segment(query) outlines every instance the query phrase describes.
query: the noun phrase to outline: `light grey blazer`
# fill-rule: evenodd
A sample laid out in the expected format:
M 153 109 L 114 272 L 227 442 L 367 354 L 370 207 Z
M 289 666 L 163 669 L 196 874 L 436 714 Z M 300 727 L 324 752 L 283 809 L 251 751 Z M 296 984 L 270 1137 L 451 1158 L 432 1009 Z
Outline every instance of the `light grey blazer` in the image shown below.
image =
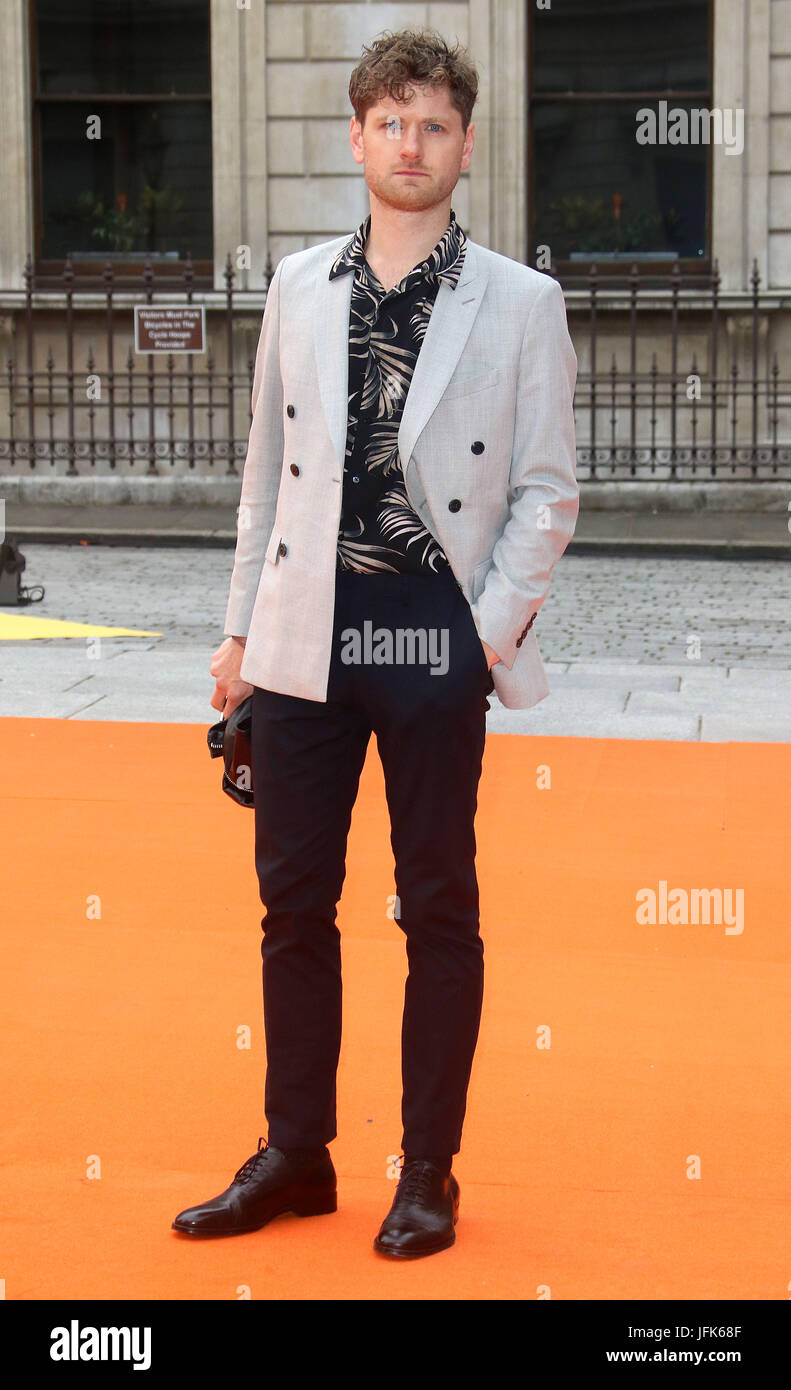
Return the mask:
M 577 360 L 568 331 L 563 293 L 557 281 L 468 239 L 463 267 L 455 289 L 441 280 L 411 381 L 397 438 L 408 500 L 442 547 L 469 604 L 479 634 L 502 659 L 492 669 L 496 695 L 506 708 L 528 708 L 547 696 L 549 688 L 532 620 L 548 594 L 552 570 L 573 535 L 579 508 L 573 407 Z M 239 506 L 237 542 L 224 631 L 247 639 L 239 674 L 250 684 L 316 701 L 327 700 L 348 404 L 348 331 L 352 273 L 329 280 L 329 268 L 351 234 L 282 257 L 270 283 L 257 350 L 252 397 L 253 414 Z

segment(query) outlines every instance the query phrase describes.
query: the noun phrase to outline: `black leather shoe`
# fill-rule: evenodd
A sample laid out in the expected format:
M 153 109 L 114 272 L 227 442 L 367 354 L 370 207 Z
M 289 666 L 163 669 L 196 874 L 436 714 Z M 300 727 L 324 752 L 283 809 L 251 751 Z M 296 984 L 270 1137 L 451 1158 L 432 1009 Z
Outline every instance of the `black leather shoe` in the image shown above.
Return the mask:
M 337 1178 L 328 1150 L 316 1155 L 284 1153 L 260 1138 L 258 1150 L 238 1170 L 229 1187 L 223 1193 L 201 1205 L 181 1211 L 172 1223 L 172 1229 L 186 1234 L 202 1236 L 221 1236 L 245 1233 L 257 1230 L 279 1215 L 288 1212 L 303 1216 L 331 1213 L 337 1211 Z
M 459 1184 L 452 1173 L 448 1176 L 429 1160 L 417 1159 L 403 1167 L 389 1214 L 385 1219 L 374 1242 L 374 1247 L 379 1253 L 401 1258 L 417 1258 L 445 1249 L 454 1243 L 459 1204 Z

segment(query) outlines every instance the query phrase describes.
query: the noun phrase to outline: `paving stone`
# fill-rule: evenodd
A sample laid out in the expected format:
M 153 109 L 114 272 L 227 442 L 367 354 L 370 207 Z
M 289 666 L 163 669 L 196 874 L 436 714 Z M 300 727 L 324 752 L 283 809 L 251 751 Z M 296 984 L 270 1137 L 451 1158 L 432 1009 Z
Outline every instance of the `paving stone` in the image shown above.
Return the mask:
M 769 717 L 762 714 L 750 716 L 748 720 L 719 712 L 704 715 L 701 720 L 700 739 L 704 742 L 770 742 L 787 743 L 791 742 L 791 714 L 779 714 L 775 717 Z M 791 790 L 788 798 L 791 803 Z
M 600 710 L 570 712 L 559 710 L 549 714 L 540 714 L 540 705 L 533 710 L 520 711 L 492 709 L 487 716 L 487 732 L 541 736 L 606 738 L 694 740 L 698 739 L 698 717 L 693 715 L 667 715 L 657 714 L 634 717 Z
M 535 626 L 552 694 L 530 711 L 509 711 L 493 697 L 486 724 L 491 732 L 630 738 L 788 740 L 791 711 L 791 565 L 766 559 L 725 562 L 681 557 L 565 555 L 560 562 Z M 214 685 L 208 669 L 212 653 L 221 643 L 234 551 L 202 546 L 61 546 L 25 544 L 25 584 L 45 584 L 45 601 L 26 610 L 30 615 L 152 630 L 163 635 L 155 638 L 101 638 L 99 660 L 91 660 L 86 639 L 46 639 L 0 643 L 0 716 L 151 720 L 208 724 L 216 719 L 209 701 Z M 700 660 L 688 660 L 689 638 L 700 637 Z

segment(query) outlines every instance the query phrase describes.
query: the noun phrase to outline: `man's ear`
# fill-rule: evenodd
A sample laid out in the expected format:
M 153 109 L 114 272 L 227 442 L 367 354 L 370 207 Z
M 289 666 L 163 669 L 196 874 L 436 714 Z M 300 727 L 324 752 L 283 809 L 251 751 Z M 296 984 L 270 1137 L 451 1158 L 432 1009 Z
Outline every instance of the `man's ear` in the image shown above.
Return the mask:
M 356 129 L 359 125 L 356 119 L 353 115 L 350 120 L 349 135 L 350 133 L 350 144 L 355 161 L 359 163 L 363 163 L 363 157 L 362 150 L 359 150 L 355 142 L 359 143 L 362 132 L 361 127 Z

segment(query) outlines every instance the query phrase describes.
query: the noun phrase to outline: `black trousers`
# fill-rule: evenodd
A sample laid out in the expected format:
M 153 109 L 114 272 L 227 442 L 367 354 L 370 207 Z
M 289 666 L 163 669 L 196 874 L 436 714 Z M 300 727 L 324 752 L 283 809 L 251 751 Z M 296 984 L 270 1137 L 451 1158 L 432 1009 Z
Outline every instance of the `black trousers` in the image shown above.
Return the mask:
M 483 992 L 483 943 L 480 936 L 474 821 L 485 736 L 485 713 L 493 682 L 468 604 L 449 568 L 434 574 L 338 574 L 327 702 L 312 701 L 256 687 L 253 694 L 251 742 L 255 811 L 255 859 L 263 906 L 262 970 L 267 1061 L 265 1099 L 269 1143 L 280 1148 L 321 1146 L 336 1137 L 336 1076 L 341 1040 L 341 943 L 335 915 L 344 880 L 348 830 L 371 732 L 375 732 L 384 774 L 395 865 L 396 923 L 405 934 L 408 968 L 402 1026 L 402 1150 L 418 1155 L 459 1152 L 469 1079 L 478 1036 Z

